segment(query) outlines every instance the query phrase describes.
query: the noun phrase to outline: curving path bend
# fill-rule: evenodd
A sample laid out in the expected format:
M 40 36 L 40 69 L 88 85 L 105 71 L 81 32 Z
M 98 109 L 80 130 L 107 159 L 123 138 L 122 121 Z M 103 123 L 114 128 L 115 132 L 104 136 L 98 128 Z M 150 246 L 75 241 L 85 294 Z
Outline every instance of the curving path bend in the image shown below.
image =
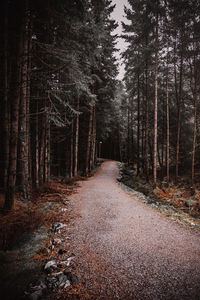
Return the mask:
M 76 257 L 76 272 L 88 291 L 91 299 L 179 299 L 200 299 L 200 233 L 180 225 L 168 219 L 144 204 L 126 194 L 118 185 L 116 179 L 118 175 L 117 162 L 108 161 L 103 163 L 95 176 L 81 183 L 81 188 L 70 198 L 73 208 L 80 211 L 80 216 L 76 217 L 72 235 L 72 247 L 75 251 Z

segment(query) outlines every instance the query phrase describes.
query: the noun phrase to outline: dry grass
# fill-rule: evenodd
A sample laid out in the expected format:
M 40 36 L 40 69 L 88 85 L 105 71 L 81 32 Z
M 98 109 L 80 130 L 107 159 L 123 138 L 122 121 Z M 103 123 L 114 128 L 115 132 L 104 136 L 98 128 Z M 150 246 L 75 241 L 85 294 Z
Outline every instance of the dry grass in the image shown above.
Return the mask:
M 74 181 L 70 185 L 65 183 L 57 182 L 53 182 L 46 184 L 37 191 L 38 192 L 32 191 L 30 196 L 31 202 L 27 202 L 20 199 L 20 195 L 18 194 L 15 195 L 15 206 L 13 210 L 6 215 L 0 215 L 0 250 L 8 250 L 12 248 L 15 244 L 17 240 L 22 234 L 33 231 L 41 225 L 49 226 L 53 223 L 60 221 L 60 216 L 56 209 L 45 210 L 45 204 L 52 202 L 52 204 L 61 204 L 66 201 L 66 197 L 74 192 L 77 185 Z M 4 203 L 5 198 L 3 194 L 0 197 L 0 208 L 2 208 Z

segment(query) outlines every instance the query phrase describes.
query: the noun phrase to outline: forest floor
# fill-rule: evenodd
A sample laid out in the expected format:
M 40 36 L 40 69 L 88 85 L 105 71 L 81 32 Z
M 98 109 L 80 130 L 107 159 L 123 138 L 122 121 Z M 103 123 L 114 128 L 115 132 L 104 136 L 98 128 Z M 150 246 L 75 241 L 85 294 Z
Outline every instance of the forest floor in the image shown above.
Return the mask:
M 77 183 L 52 183 L 44 188 L 38 195 L 35 210 L 34 203 L 31 207 L 32 213 L 27 214 L 27 204 L 22 206 L 23 216 L 33 217 L 36 230 L 28 224 L 29 232 L 24 232 L 14 245 L 12 235 L 6 238 L 2 235 L 4 242 L 1 246 L 4 251 L 0 251 L 1 270 L 0 275 L 4 288 L 4 294 L 2 299 L 33 299 L 132 299 L 199 299 L 200 291 L 200 237 L 198 215 L 191 216 L 191 212 L 179 211 L 179 207 L 172 206 L 169 201 L 162 201 L 160 197 L 154 198 L 160 189 L 153 191 L 154 197 L 151 201 L 150 193 L 143 191 L 146 195 L 136 190 L 130 189 L 121 182 L 130 179 L 130 171 L 115 162 L 105 161 L 95 175 L 87 180 L 82 180 Z M 189 221 L 180 221 L 181 216 L 171 216 L 184 214 Z M 1 228 L 6 234 L 5 222 L 0 221 Z M 15 211 L 13 218 L 19 220 Z M 173 210 L 173 214 L 165 212 Z M 119 176 L 119 166 L 121 171 Z
M 137 197 L 141 201 L 152 208 L 158 210 L 162 214 L 177 222 L 182 224 L 196 229 L 200 229 L 200 186 L 196 184 L 196 187 L 191 187 L 191 184 L 186 176 L 184 181 L 183 177 L 180 182 L 176 184 L 172 182 L 167 185 L 165 181 L 158 180 L 157 186 L 154 190 L 152 182 L 147 183 L 145 177 L 135 175 L 135 170 L 134 170 L 125 164 L 119 163 L 120 174 L 118 180 L 122 189 L 129 193 L 130 197 Z
M 29 202 L 22 200 L 17 192 L 16 197 L 16 202 L 14 210 L 7 215 L 0 215 L 0 299 L 7 300 L 30 299 L 35 300 L 41 298 L 41 293 L 45 290 L 43 285 L 40 286 L 41 282 L 46 280 L 46 276 L 49 272 L 44 269 L 45 262 L 54 257 L 62 258 L 59 252 L 60 248 L 61 238 L 58 238 L 58 233 L 60 233 L 60 227 L 70 226 L 74 217 L 74 212 L 70 211 L 68 196 L 76 192 L 78 185 L 77 180 L 85 180 L 81 176 L 75 180 L 59 180 L 46 184 L 36 192 L 30 193 L 31 197 L 31 201 Z M 0 196 L 0 208 L 3 207 L 4 199 L 3 195 Z M 70 256 L 67 250 L 66 255 Z M 39 289 L 36 288 L 39 282 Z

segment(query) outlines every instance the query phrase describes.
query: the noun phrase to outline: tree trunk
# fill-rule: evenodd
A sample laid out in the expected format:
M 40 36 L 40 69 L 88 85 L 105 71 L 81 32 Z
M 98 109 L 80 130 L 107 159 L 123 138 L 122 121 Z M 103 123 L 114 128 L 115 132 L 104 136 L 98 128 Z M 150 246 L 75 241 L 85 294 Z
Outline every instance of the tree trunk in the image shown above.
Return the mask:
M 118 120 L 118 139 L 119 153 L 119 161 L 121 162 L 122 161 L 122 157 L 121 144 L 120 128 L 120 124 Z
M 140 82 L 139 73 L 138 75 L 138 84 L 137 89 L 138 87 L 137 103 L 137 176 L 139 175 L 140 171 Z
M 146 177 L 147 183 L 149 180 L 149 159 L 148 154 L 149 156 L 149 110 L 148 87 L 149 83 L 148 76 L 148 62 L 146 62 L 145 80 L 146 90 L 146 103 L 145 120 L 145 165 Z
M 29 176 L 28 163 L 28 151 L 29 147 L 28 143 L 29 139 L 28 140 L 27 123 L 27 101 L 28 103 L 27 95 L 28 77 L 27 79 L 28 73 L 28 37 L 29 39 L 28 30 L 28 11 L 26 6 L 25 11 L 25 15 L 23 19 L 22 30 L 23 34 L 22 45 L 23 52 L 22 56 L 21 79 L 21 91 L 20 112 L 19 125 L 20 123 L 19 134 L 20 138 L 19 141 L 19 171 L 20 169 L 19 183 L 20 189 L 22 193 L 22 197 L 26 200 L 30 199 L 29 198 L 28 191 L 28 184 L 29 184 L 28 180 Z
M 35 133 L 35 186 L 37 190 L 39 187 L 39 128 L 38 111 L 38 99 L 37 102 L 37 107 L 36 116 Z
M 156 44 L 155 63 L 155 71 L 154 86 L 155 90 L 154 107 L 154 142 L 153 159 L 153 183 L 155 188 L 157 184 L 157 122 L 158 104 L 158 14 L 157 12 L 156 21 Z
M 167 181 L 167 185 L 169 185 L 170 175 L 169 164 L 170 152 L 169 154 L 170 144 L 170 139 L 169 116 L 169 97 L 168 80 L 168 53 L 167 55 L 167 66 L 166 83 L 166 125 L 167 131 L 166 154 L 166 169 Z
M 129 166 L 130 162 L 130 98 L 128 101 L 127 116 L 128 123 L 127 126 L 127 133 L 128 131 L 127 138 L 127 161 Z
M 145 104 L 146 106 L 145 100 L 145 96 L 143 92 L 142 97 L 142 146 L 141 144 L 142 148 L 141 150 L 142 154 L 142 170 L 144 174 L 145 172 Z M 145 88 L 145 74 L 143 74 L 143 85 L 142 89 L 144 92 Z
M 11 115 L 10 124 L 10 136 L 9 155 L 8 176 L 7 181 L 6 196 L 4 206 L 4 210 L 7 211 L 13 209 L 14 205 L 15 188 L 16 180 L 17 156 L 18 134 L 19 109 L 20 99 L 20 94 L 21 72 L 21 68 L 22 48 L 21 50 L 22 42 L 22 34 L 20 26 L 20 20 L 19 22 L 20 17 L 18 14 L 16 17 L 16 26 L 15 31 L 12 37 L 13 43 L 12 54 L 14 57 L 12 66 L 11 71 L 11 82 L 10 86 L 11 94 L 11 108 L 10 117 Z
M 48 120 L 46 123 L 45 142 L 45 182 L 49 182 L 50 178 L 50 124 Z
M 196 146 L 197 128 L 197 111 L 198 107 L 197 90 L 197 85 L 198 75 L 197 73 L 196 58 L 194 54 L 194 77 L 191 69 L 191 82 L 192 82 L 192 75 L 194 78 L 194 86 L 193 88 L 191 83 L 191 85 L 192 90 L 193 94 L 194 102 L 194 117 L 193 134 L 193 139 L 192 156 L 192 185 L 194 185 L 195 175 L 195 158 Z
M 74 174 L 75 178 L 77 176 L 78 166 L 78 155 L 79 139 L 79 114 L 77 114 L 76 117 L 76 127 L 75 138 L 75 142 L 74 159 Z M 78 96 L 76 111 L 79 112 L 79 103 L 80 105 L 79 101 L 80 101 Z
M 133 129 L 133 100 L 132 98 L 131 105 L 131 112 L 130 110 L 131 116 L 130 114 L 131 120 L 130 119 L 131 127 L 130 132 L 131 148 L 131 162 L 134 167 L 135 154 L 134 156 L 135 152 L 134 154 L 135 150 L 134 152 L 134 144 Z
M 96 143 L 96 106 L 94 106 L 93 115 L 93 130 L 92 143 L 91 158 L 91 167 L 93 170 L 95 163 L 95 159 Z
M 45 143 L 46 145 L 45 139 L 46 123 L 46 118 L 45 113 L 46 113 L 45 111 L 42 117 L 42 129 L 40 141 L 40 148 L 39 165 L 39 183 L 41 186 L 44 182 L 44 169 L 45 147 Z
M 89 167 L 89 162 L 91 146 L 91 140 L 92 128 L 93 112 L 93 106 L 91 106 L 89 110 L 89 119 L 88 134 L 87 147 L 86 152 L 85 169 L 86 176 L 88 175 Z
M 9 118 L 9 113 L 8 92 L 9 85 L 8 74 L 8 14 L 7 16 L 8 10 L 7 5 L 5 2 L 5 6 L 4 27 L 4 66 L 3 64 L 4 70 L 4 94 L 3 115 L 3 143 L 3 158 L 4 156 L 3 165 L 3 183 L 4 189 L 6 189 L 7 181 L 8 170 L 9 158 L 9 139 L 10 139 L 9 135 L 10 131 L 9 126 L 10 121 Z
M 183 63 L 183 55 L 181 51 L 180 71 L 180 75 L 179 88 L 179 92 L 177 105 L 178 113 L 177 133 L 177 137 L 176 154 L 176 174 L 175 179 L 176 183 L 178 181 L 179 169 L 179 159 L 180 145 L 180 141 L 181 123 L 181 112 L 182 94 L 182 87 Z
M 74 136 L 73 138 L 74 132 L 74 120 L 72 120 L 71 127 L 71 134 L 70 149 L 70 178 L 73 178 L 73 169 L 74 153 Z M 75 158 L 76 156 L 76 136 L 75 138 Z M 75 168 L 74 170 L 74 175 L 75 173 Z M 77 166 L 76 165 L 76 169 L 77 171 Z M 76 175 L 77 177 L 77 172 L 76 173 L 75 177 Z
M 27 125 L 26 124 L 27 130 L 27 136 L 28 154 L 28 173 L 29 173 L 28 177 L 29 185 L 33 184 L 32 183 L 32 157 L 33 157 L 31 145 L 30 132 L 30 101 L 31 93 L 30 89 L 31 77 L 31 67 L 32 49 L 32 23 L 31 16 L 29 16 L 28 31 L 28 63 L 27 82 L 27 115 L 26 119 Z M 30 10 L 29 13 L 30 14 L 31 14 Z
M 195 155 L 196 145 L 196 141 L 197 125 L 197 95 L 194 100 L 194 119 L 193 136 L 193 140 L 192 157 L 192 185 L 194 185 L 195 173 Z

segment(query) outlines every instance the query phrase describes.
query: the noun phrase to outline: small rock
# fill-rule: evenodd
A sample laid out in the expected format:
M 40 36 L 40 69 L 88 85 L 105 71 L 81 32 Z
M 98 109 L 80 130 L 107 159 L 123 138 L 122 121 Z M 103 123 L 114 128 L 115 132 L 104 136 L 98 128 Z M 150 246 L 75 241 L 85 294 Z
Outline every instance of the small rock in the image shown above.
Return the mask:
M 64 290 L 65 289 L 71 285 L 70 281 L 68 280 L 67 280 L 64 286 Z
M 70 284 L 70 283 L 66 275 L 62 274 L 60 276 L 59 274 L 58 281 L 58 286 L 61 288 L 65 288 L 65 285 L 67 288 Z
M 52 231 L 55 232 L 59 231 L 67 226 L 66 224 L 60 223 L 55 223 L 57 224 L 53 224 L 52 227 Z
M 61 268 L 64 267 L 68 267 L 70 264 L 70 262 L 66 260 L 67 261 L 61 261 L 58 266 Z
M 71 260 L 74 259 L 75 255 L 73 253 L 72 256 L 68 258 L 66 259 L 68 260 L 61 261 L 59 264 L 59 266 L 64 267 L 69 267 Z
M 47 262 L 45 266 L 44 265 L 44 269 L 47 273 L 51 273 L 53 270 L 57 269 L 57 265 L 55 260 L 50 260 L 52 261 Z
M 196 226 L 196 224 L 191 222 L 190 225 L 192 226 Z
M 62 208 L 61 211 L 63 212 L 65 212 L 69 209 L 65 208 Z

